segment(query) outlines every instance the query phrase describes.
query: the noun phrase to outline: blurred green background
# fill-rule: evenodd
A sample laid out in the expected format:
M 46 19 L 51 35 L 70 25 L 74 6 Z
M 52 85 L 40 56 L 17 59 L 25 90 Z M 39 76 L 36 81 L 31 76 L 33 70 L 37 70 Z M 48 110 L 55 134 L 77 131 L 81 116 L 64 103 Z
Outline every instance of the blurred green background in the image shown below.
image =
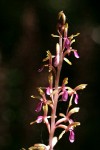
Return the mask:
M 80 113 L 76 114 L 76 119 L 81 122 L 81 126 L 75 129 L 76 139 L 75 143 L 71 144 L 68 140 L 68 134 L 64 135 L 63 139 L 59 142 L 55 148 L 55 150 L 62 150 L 69 149 L 73 150 L 96 149 L 100 146 L 100 128 L 100 108 L 99 110 L 100 102 L 99 95 L 100 91 L 99 87 L 100 81 L 99 77 L 100 75 L 100 64 L 99 60 L 100 54 L 100 26 L 99 7 L 98 3 L 93 0 L 35 0 L 8 0 L 0 0 L 0 119 L 0 150 L 19 150 L 23 147 L 27 148 L 31 146 L 35 143 L 41 142 L 48 143 L 46 129 L 43 124 L 39 125 L 30 126 L 29 123 L 36 119 L 37 115 L 34 111 L 37 102 L 32 100 L 30 96 L 35 93 L 37 94 L 36 87 L 39 86 L 46 86 L 48 85 L 46 77 L 47 75 L 47 69 L 40 73 L 39 74 L 37 70 L 42 66 L 41 62 L 45 55 L 47 50 L 55 51 L 55 45 L 58 40 L 53 38 L 49 35 L 52 33 L 57 33 L 56 30 L 57 16 L 59 11 L 63 10 L 67 17 L 67 20 L 69 24 L 69 35 L 79 32 L 81 33 L 76 39 L 76 43 L 72 44 L 78 51 L 81 59 L 70 58 L 74 65 L 70 67 L 65 65 L 62 72 L 61 78 L 68 76 L 69 78 L 69 84 L 72 88 L 79 84 L 84 83 L 88 84 L 87 88 L 79 94 L 79 105 L 81 108 Z M 60 105 L 58 110 L 63 110 Z

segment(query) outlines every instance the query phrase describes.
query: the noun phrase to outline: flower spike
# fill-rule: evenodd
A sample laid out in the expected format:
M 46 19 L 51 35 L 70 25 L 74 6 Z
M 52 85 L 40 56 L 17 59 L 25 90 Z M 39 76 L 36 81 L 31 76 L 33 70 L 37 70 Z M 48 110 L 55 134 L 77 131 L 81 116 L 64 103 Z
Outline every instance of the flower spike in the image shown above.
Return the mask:
M 66 17 L 63 11 L 58 12 L 58 18 L 57 29 L 58 35 L 52 34 L 50 35 L 53 37 L 57 37 L 58 41 L 56 45 L 56 50 L 54 54 L 54 56 L 48 49 L 46 52 L 46 56 L 43 60 L 42 62 L 44 63 L 42 67 L 39 70 L 40 73 L 46 66 L 48 70 L 48 84 L 47 86 L 44 82 L 45 86 L 43 87 L 38 87 L 39 96 L 36 96 L 32 95 L 31 98 L 36 99 L 38 99 L 39 103 L 38 101 L 35 111 L 38 113 L 42 113 L 42 114 L 38 116 L 36 120 L 30 123 L 31 126 L 35 123 L 40 124 L 38 123 L 43 123 L 46 125 L 48 132 L 49 136 L 48 141 L 49 141 L 47 146 L 44 144 L 38 143 L 33 146 L 28 149 L 30 150 L 34 149 L 45 150 L 54 150 L 54 147 L 57 143 L 63 136 L 66 133 L 70 134 L 69 135 L 69 140 L 72 144 L 75 140 L 75 133 L 74 128 L 80 125 L 80 122 L 76 121 L 75 122 L 73 118 L 72 120 L 74 114 L 79 112 L 80 108 L 78 105 L 79 98 L 79 94 L 80 90 L 82 90 L 86 88 L 87 84 L 80 84 L 72 89 L 69 85 L 71 80 L 67 77 L 66 77 L 60 82 L 61 73 L 63 64 L 64 61 L 68 63 L 70 65 L 72 65 L 72 62 L 70 60 L 71 53 L 73 54 L 76 59 L 80 58 L 78 51 L 72 47 L 72 46 L 75 41 L 75 39 L 80 33 L 73 34 L 69 36 L 68 34 L 69 26 L 67 22 L 66 21 Z M 65 114 L 62 108 L 60 110 L 63 112 L 58 112 L 59 115 L 57 115 L 57 108 L 59 107 L 58 103 L 64 103 L 66 109 Z M 59 128 L 63 129 L 59 136 L 55 136 L 55 130 Z

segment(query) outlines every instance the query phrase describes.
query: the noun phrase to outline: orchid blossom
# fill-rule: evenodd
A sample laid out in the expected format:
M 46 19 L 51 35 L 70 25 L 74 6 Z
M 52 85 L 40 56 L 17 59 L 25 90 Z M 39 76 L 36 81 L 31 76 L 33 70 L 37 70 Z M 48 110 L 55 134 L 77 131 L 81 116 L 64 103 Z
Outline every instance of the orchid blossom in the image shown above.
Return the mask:
M 46 56 L 43 60 L 43 65 L 41 69 L 39 69 L 39 72 L 43 71 L 44 67 L 47 67 L 49 75 L 48 76 L 48 85 L 45 87 L 40 87 L 38 88 L 39 96 L 36 96 L 32 95 L 31 97 L 35 99 L 38 99 L 39 101 L 35 109 L 36 112 L 40 112 L 42 110 L 42 115 L 39 115 L 36 120 L 30 123 L 31 125 L 35 123 L 39 124 L 40 123 L 45 123 L 47 127 L 49 136 L 48 141 L 49 141 L 47 145 L 39 143 L 34 145 L 33 147 L 34 149 L 47 150 L 54 150 L 54 147 L 57 143 L 62 137 L 65 133 L 69 132 L 69 140 L 72 144 L 75 140 L 75 134 L 74 129 L 75 127 L 80 125 L 80 122 L 74 121 L 75 120 L 71 118 L 74 113 L 78 113 L 80 108 L 75 106 L 78 105 L 79 96 L 78 90 L 84 90 L 82 89 L 86 88 L 87 84 L 80 84 L 74 88 L 72 88 L 68 85 L 70 84 L 68 77 L 66 77 L 62 80 L 62 84 L 60 86 L 60 76 L 62 68 L 63 62 L 64 61 L 65 61 L 70 65 L 72 65 L 72 62 L 66 57 L 73 53 L 76 59 L 80 57 L 77 50 L 72 47 L 72 45 L 75 41 L 75 36 L 76 38 L 79 34 L 79 33 L 68 36 L 68 24 L 66 21 L 66 17 L 63 11 L 60 11 L 58 15 L 58 19 L 57 28 L 58 35 L 51 34 L 53 38 L 54 37 L 55 37 L 59 38 L 59 42 L 56 45 L 56 50 L 54 54 L 52 54 L 49 49 L 46 51 L 47 55 Z M 59 112 L 59 119 L 57 114 L 58 113 L 56 113 L 59 101 L 61 101 L 61 103 L 65 103 L 66 107 L 66 111 L 65 113 Z M 57 138 L 55 135 L 55 130 L 59 128 L 62 128 L 63 130 Z M 74 103 L 74 108 L 73 105 L 73 101 Z

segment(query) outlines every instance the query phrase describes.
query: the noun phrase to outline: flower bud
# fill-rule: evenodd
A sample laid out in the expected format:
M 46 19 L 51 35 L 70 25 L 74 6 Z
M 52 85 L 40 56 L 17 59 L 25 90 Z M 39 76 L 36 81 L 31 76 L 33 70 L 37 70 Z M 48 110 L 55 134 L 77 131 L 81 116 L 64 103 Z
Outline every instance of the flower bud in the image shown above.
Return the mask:
M 66 23 L 65 26 L 64 33 L 64 37 L 67 37 L 68 33 L 68 23 Z
M 60 53 L 59 55 L 60 51 L 60 47 L 58 43 L 56 45 L 56 54 L 54 62 L 54 66 L 57 67 L 59 65 L 60 57 Z
M 64 25 L 66 21 L 66 17 L 64 13 L 62 12 L 64 11 L 60 11 L 58 15 L 58 19 L 60 20 L 61 18 L 63 22 Z

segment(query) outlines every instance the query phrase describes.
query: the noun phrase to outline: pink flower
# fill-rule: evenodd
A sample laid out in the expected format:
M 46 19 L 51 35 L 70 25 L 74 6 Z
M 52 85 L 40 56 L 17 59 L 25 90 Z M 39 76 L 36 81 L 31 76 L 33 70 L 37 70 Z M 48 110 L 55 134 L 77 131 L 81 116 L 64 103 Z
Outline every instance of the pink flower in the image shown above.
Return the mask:
M 44 122 L 46 125 L 49 132 L 50 134 L 50 125 L 48 119 L 49 118 L 51 117 L 49 116 L 38 116 L 37 121 L 36 119 L 36 123 L 39 123 Z
M 77 93 L 75 95 L 75 99 L 74 100 L 75 104 L 78 104 L 78 101 L 79 97 Z
M 49 118 L 51 117 L 49 116 L 38 116 L 36 120 L 30 123 L 30 125 L 34 124 L 35 123 L 39 123 L 44 122 L 46 124 L 49 134 L 50 132 L 50 125 L 48 119 Z
M 72 125 L 69 129 L 70 134 L 69 135 L 69 140 L 72 144 L 75 140 L 75 134 L 73 130 L 74 130 L 73 126 Z M 75 122 L 71 119 L 69 119 L 69 124 L 73 124 Z
M 80 122 L 75 122 L 71 119 L 67 119 L 67 120 L 69 123 L 69 125 L 67 126 L 64 124 L 60 124 L 56 127 L 59 128 L 57 127 L 62 128 L 64 129 L 60 135 L 60 138 L 62 138 L 63 134 L 64 134 L 69 131 L 70 132 L 69 135 L 69 140 L 72 144 L 75 140 L 75 136 L 74 129 L 75 127 L 80 125 Z M 59 123 L 63 121 L 64 121 L 64 119 L 62 120 L 60 119 Z M 57 122 L 56 125 L 58 124 Z
M 68 99 L 68 94 L 67 90 L 64 89 L 63 92 L 62 97 L 62 101 L 67 101 Z
M 64 38 L 64 48 L 69 49 L 71 45 L 71 42 L 67 36 L 65 37 Z
M 86 88 L 87 84 L 81 84 L 77 86 L 73 89 L 68 90 L 69 96 L 70 94 L 73 98 L 74 94 L 75 96 L 74 100 L 75 104 L 78 104 L 78 101 L 79 97 L 77 93 L 78 90 L 84 90 L 82 89 Z
M 71 96 L 72 99 L 74 97 L 74 102 L 75 104 L 78 104 L 78 99 L 79 99 L 79 97 L 75 89 L 70 89 L 68 90 L 68 93 Z M 75 96 L 75 97 L 74 96 Z
M 38 116 L 36 122 L 37 123 L 41 123 L 43 120 L 43 116 Z
M 74 56 L 77 58 L 79 58 L 79 56 L 76 49 L 75 51 L 74 49 Z
M 68 99 L 68 91 L 66 89 L 65 85 L 61 87 L 61 93 L 60 91 L 59 96 L 63 96 L 62 97 L 60 101 L 67 101 Z
M 40 112 L 42 108 L 43 102 L 41 100 L 37 105 L 35 110 L 36 112 Z
M 48 87 L 46 89 L 46 94 L 49 95 L 52 93 L 52 88 Z
M 70 131 L 69 140 L 72 144 L 75 140 L 75 134 L 73 130 L 68 130 Z
M 71 44 L 71 41 L 68 37 L 68 24 L 65 25 L 64 34 L 64 39 L 63 37 L 64 41 L 63 45 L 64 49 L 69 49 Z

